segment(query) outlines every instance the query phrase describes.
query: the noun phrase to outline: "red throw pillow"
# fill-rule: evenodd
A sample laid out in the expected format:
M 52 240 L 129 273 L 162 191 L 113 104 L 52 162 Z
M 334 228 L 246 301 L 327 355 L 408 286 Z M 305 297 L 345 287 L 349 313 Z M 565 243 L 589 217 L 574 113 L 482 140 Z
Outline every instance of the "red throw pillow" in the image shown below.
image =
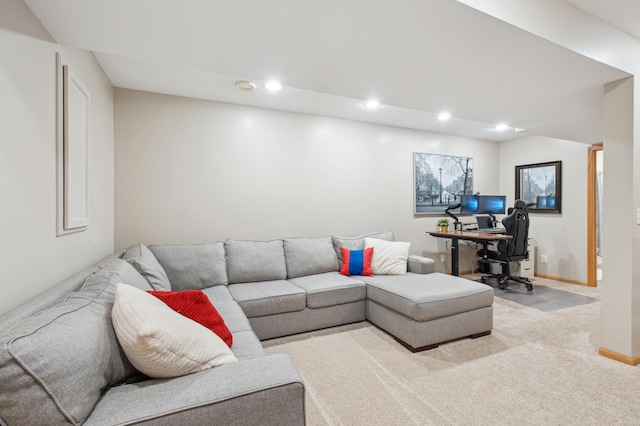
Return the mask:
M 341 253 L 343 258 L 343 262 L 339 273 L 348 276 L 352 275 L 373 276 L 371 264 L 373 253 L 373 247 L 367 248 L 363 250 L 350 250 L 344 247 L 340 247 Z
M 223 319 L 209 299 L 201 290 L 189 290 L 177 292 L 171 291 L 147 291 L 162 301 L 175 311 L 190 319 L 199 323 L 217 334 L 230 348 L 233 342 L 232 334 L 226 325 Z

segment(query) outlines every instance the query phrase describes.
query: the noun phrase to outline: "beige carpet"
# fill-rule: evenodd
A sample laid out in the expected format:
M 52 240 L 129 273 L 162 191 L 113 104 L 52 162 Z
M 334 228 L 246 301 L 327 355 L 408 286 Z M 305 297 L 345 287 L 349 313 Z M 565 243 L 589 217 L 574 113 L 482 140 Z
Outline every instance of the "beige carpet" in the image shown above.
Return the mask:
M 391 337 L 368 322 L 353 324 L 264 342 L 267 353 L 287 353 L 292 357 L 306 384 L 307 425 L 581 425 L 640 424 L 640 370 L 597 355 L 599 343 L 599 302 L 548 312 L 542 311 L 497 297 L 494 304 L 494 327 L 492 335 L 473 340 L 466 339 L 443 345 L 436 349 L 414 354 L 406 350 Z M 600 296 L 597 289 L 536 279 L 538 283 L 593 297 Z

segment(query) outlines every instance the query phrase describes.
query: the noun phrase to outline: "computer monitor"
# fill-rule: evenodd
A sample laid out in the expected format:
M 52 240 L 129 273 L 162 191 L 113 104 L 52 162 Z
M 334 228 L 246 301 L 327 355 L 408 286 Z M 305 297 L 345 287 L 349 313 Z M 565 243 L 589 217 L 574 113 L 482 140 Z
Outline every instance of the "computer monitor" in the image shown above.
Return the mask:
M 462 195 L 460 202 L 460 214 L 474 214 L 478 212 L 478 207 L 479 203 L 477 195 Z
M 482 229 L 493 228 L 493 221 L 492 217 L 487 215 L 488 216 L 476 216 L 477 225 L 478 229 Z
M 506 208 L 506 196 L 496 195 L 480 195 L 478 201 L 478 207 L 476 213 L 487 214 L 505 214 Z

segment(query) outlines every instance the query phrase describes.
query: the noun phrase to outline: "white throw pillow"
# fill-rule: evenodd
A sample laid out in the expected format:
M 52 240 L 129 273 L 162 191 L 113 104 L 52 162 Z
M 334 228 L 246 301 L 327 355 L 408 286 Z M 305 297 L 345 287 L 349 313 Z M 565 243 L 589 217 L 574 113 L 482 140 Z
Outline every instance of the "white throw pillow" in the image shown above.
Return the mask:
M 374 275 L 391 275 L 406 274 L 407 270 L 407 264 L 410 247 L 410 242 L 393 242 L 372 238 L 365 238 L 365 248 L 374 247 L 372 263 L 372 270 Z
M 119 283 L 116 288 L 114 304 L 112 310 L 112 321 L 118 340 L 130 362 L 141 372 L 153 378 L 164 378 L 180 376 L 228 363 L 237 362 L 236 358 L 223 340 L 210 330 L 198 323 L 176 312 L 163 302 L 147 292 L 126 284 Z

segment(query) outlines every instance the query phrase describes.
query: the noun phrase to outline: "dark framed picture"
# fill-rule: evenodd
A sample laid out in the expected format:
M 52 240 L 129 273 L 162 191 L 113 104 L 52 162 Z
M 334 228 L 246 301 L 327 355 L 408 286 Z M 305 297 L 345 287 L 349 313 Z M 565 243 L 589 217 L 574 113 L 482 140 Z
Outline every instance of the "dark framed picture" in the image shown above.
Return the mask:
M 459 203 L 461 195 L 473 193 L 473 158 L 421 153 L 414 153 L 414 214 L 442 214 L 451 205 Z
M 562 199 L 561 185 L 562 171 L 562 161 L 555 161 L 553 162 L 540 163 L 517 166 L 515 168 L 515 199 L 521 199 L 527 203 L 529 211 L 543 213 L 561 213 Z

